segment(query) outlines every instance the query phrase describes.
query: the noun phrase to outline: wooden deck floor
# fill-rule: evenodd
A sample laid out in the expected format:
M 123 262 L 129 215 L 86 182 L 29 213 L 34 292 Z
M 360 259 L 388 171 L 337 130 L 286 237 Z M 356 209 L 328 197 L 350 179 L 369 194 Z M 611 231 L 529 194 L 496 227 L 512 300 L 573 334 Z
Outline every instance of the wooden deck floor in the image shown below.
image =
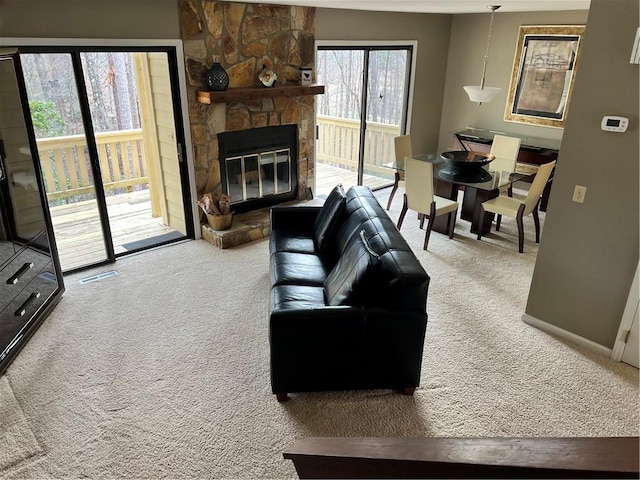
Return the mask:
M 96 200 L 79 202 L 67 205 L 50 207 L 51 216 L 62 269 L 66 271 L 102 261 L 106 259 L 104 242 Z M 175 230 L 162 224 L 162 218 L 151 217 L 149 190 L 143 190 L 126 194 L 107 197 L 107 202 L 115 254 L 121 254 L 134 249 L 136 242 L 159 237 Z
M 313 192 L 315 196 L 328 194 L 337 183 L 342 183 L 345 191 L 350 187 L 357 184 L 357 173 L 319 163 L 316 166 L 316 190 Z M 390 169 L 390 179 L 385 179 L 370 175 L 364 175 L 364 185 L 368 186 L 374 190 L 382 187 L 391 186 L 393 182 L 393 171 Z
M 67 271 L 105 260 L 106 257 L 103 236 L 95 200 L 81 202 L 50 208 L 57 246 L 63 271 Z M 126 194 L 107 197 L 108 209 L 112 236 L 116 255 L 129 252 L 131 243 L 155 238 L 164 239 L 165 235 L 175 231 L 162 224 L 162 218 L 151 217 L 149 191 L 142 190 Z M 356 183 L 356 173 L 320 164 L 316 164 L 316 190 L 312 193 L 316 196 L 327 195 L 336 184 L 342 183 L 345 190 Z M 369 176 L 365 176 L 365 184 L 373 189 L 389 185 L 392 181 Z M 148 244 L 153 247 L 153 240 Z

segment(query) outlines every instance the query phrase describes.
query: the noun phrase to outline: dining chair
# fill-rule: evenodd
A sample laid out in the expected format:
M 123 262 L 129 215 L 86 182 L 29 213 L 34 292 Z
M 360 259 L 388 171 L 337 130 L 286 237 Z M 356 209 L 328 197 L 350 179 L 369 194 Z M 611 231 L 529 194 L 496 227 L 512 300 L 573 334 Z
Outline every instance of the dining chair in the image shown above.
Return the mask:
M 418 212 L 420 219 L 420 228 L 423 229 L 425 217 L 428 219 L 423 247 L 426 251 L 434 221 L 437 216 L 448 214 L 449 230 L 449 238 L 453 238 L 458 205 L 457 201 L 434 195 L 434 187 L 433 166 L 431 162 L 417 160 L 409 157 L 404 157 L 404 165 L 406 176 L 403 206 L 397 224 L 398 231 L 400 229 L 408 209 Z
M 481 217 L 486 212 L 497 214 L 496 223 L 496 231 L 499 231 L 501 222 L 502 215 L 517 219 L 516 220 L 518 231 L 519 252 L 523 254 L 524 237 L 523 218 L 527 215 L 532 214 L 534 220 L 535 230 L 535 241 L 539 244 L 540 236 L 540 225 L 538 213 L 538 207 L 542 193 L 556 163 L 555 160 L 539 167 L 534 179 L 524 200 L 520 200 L 512 197 L 504 196 L 498 196 L 492 199 L 486 201 L 481 204 Z M 477 239 L 481 240 L 481 230 L 478 230 Z
M 396 160 L 396 166 L 399 168 L 395 171 L 394 178 L 394 184 L 390 194 L 386 209 L 389 210 L 394 196 L 399 186 L 404 186 L 405 182 L 405 172 L 400 169 L 404 168 L 404 157 L 412 157 L 411 137 L 408 133 L 407 135 L 398 136 L 394 137 L 394 148 Z
M 496 134 L 493 139 L 490 152 L 495 158 L 489 165 L 489 170 L 497 172 L 514 172 L 522 139 L 519 138 Z M 500 188 L 501 193 L 506 191 L 509 197 L 512 197 L 512 184 Z

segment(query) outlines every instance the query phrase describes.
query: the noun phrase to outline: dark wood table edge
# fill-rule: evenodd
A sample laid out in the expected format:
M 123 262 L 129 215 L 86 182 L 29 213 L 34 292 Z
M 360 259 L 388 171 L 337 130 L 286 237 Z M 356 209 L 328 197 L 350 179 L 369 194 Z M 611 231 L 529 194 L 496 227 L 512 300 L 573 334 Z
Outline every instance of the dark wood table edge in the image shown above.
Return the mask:
M 310 437 L 298 441 L 283 452 L 283 457 L 293 461 L 300 478 L 639 478 L 639 438 L 634 437 L 476 438 L 428 438 Z

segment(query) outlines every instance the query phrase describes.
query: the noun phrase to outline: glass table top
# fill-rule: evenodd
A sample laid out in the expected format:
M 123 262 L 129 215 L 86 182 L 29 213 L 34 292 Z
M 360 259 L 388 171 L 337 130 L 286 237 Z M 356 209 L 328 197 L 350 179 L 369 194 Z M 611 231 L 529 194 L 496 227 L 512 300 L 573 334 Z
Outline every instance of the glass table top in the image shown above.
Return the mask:
M 511 172 L 507 171 L 495 171 L 491 169 L 491 163 L 473 170 L 474 171 L 457 171 L 450 168 L 448 163 L 442 158 L 440 152 L 432 152 L 412 156 L 412 158 L 423 161 L 428 161 L 434 165 L 434 175 L 437 179 L 459 185 L 468 186 L 488 191 L 498 189 L 533 175 L 537 172 L 537 166 L 517 163 L 515 171 Z M 384 164 L 383 166 L 400 171 L 404 171 L 404 167 L 399 165 L 395 161 Z

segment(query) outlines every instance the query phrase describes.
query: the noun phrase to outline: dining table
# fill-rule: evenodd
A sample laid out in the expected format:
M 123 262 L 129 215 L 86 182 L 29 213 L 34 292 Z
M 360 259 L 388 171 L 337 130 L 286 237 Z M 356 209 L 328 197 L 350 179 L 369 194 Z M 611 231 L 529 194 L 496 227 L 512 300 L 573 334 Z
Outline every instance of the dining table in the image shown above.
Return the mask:
M 411 156 L 415 159 L 432 163 L 434 168 L 434 189 L 435 195 L 457 201 L 460 190 L 463 190 L 462 205 L 460 209 L 460 219 L 470 222 L 470 230 L 474 235 L 479 232 L 483 235 L 489 234 L 494 217 L 492 212 L 484 212 L 481 206 L 483 202 L 498 196 L 501 190 L 518 181 L 530 179 L 537 173 L 538 165 L 516 163 L 513 171 L 496 171 L 491 169 L 491 163 L 472 169 L 457 170 L 445 158 L 447 152 L 430 152 Z M 445 234 L 449 233 L 449 214 L 434 218 L 433 230 Z M 399 171 L 403 171 L 405 167 L 392 160 L 383 166 Z

